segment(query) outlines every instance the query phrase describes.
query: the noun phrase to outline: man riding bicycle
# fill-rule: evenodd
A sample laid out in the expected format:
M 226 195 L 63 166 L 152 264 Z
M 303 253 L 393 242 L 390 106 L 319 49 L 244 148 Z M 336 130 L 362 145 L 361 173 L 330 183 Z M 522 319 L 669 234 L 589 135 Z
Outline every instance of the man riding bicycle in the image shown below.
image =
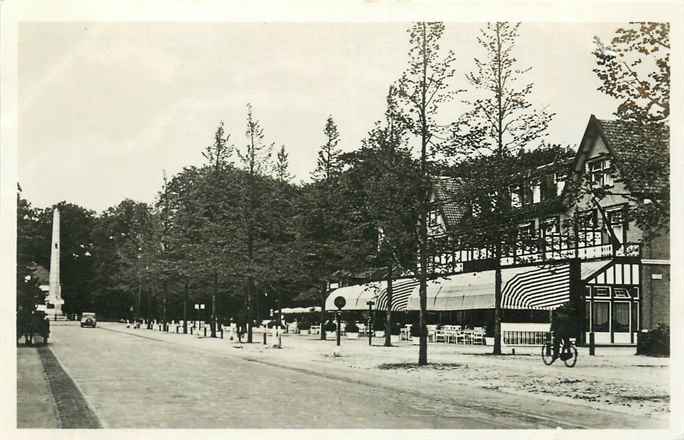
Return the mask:
M 576 328 L 576 311 L 574 307 L 571 303 L 566 303 L 556 309 L 553 313 L 551 324 L 551 331 L 553 334 L 553 360 L 557 359 L 560 355 L 560 345 L 562 340 L 564 347 L 570 347 L 570 338 L 575 336 Z

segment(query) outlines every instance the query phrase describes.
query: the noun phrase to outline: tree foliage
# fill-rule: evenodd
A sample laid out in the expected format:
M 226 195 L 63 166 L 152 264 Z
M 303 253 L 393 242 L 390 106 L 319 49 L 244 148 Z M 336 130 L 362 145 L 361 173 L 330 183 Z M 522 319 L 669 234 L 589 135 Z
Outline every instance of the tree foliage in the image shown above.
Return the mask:
M 615 113 L 618 118 L 625 121 L 633 121 L 641 124 L 666 122 L 669 118 L 670 108 L 670 23 L 636 22 L 628 26 L 617 29 L 613 37 L 607 45 L 595 37 L 596 49 L 592 52 L 597 61 L 594 71 L 602 84 L 598 90 L 617 99 L 620 103 Z

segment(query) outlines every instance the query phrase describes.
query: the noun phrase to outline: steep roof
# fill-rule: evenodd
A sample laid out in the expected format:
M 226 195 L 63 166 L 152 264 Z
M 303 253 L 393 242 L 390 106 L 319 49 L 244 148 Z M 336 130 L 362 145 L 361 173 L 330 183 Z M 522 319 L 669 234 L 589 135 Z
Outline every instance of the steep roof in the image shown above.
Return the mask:
M 631 179 L 628 172 L 623 177 L 630 190 L 636 193 L 662 193 L 668 190 L 669 172 L 669 128 L 665 126 L 654 126 L 616 120 L 607 120 L 594 118 L 599 127 L 604 140 L 615 156 L 618 166 L 628 164 L 632 166 L 653 159 L 664 161 L 664 174 L 656 174 L 648 179 Z
M 458 178 L 441 176 L 433 179 L 433 188 L 435 199 L 442 211 L 444 220 L 448 226 L 456 226 L 462 219 L 467 211 L 465 207 L 456 202 L 456 193 L 462 189 L 462 180 Z

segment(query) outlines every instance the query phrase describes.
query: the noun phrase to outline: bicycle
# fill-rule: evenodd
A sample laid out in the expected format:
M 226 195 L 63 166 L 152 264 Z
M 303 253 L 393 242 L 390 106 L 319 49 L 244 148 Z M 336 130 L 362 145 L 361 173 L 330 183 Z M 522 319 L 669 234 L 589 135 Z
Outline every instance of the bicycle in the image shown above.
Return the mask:
M 556 359 L 560 358 L 564 363 L 566 367 L 570 368 L 574 367 L 577 361 L 578 355 L 577 349 L 572 341 L 568 343 L 563 342 L 558 356 L 554 356 L 554 350 L 553 341 L 545 343 L 542 347 L 542 351 L 541 354 L 543 363 L 548 366 L 552 364 Z

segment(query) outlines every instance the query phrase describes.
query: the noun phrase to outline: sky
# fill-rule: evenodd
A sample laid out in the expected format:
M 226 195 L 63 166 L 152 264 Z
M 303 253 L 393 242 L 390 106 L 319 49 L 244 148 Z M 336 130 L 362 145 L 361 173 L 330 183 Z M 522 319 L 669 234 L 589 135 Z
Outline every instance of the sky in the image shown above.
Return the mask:
M 407 66 L 408 24 L 396 23 L 185 23 L 21 22 L 18 39 L 18 177 L 26 198 L 36 207 L 47 207 L 64 200 L 99 212 L 127 198 L 147 202 L 153 201 L 162 183 L 163 169 L 170 176 L 191 165 L 201 165 L 203 149 L 210 144 L 218 123 L 223 120 L 231 142 L 240 148 L 245 145 L 246 104 L 252 103 L 256 117 L 263 124 L 266 141 L 285 146 L 290 156 L 290 170 L 296 182 L 308 180 L 315 165 L 317 149 L 325 141 L 322 131 L 327 117 L 332 114 L 340 130 L 342 150 L 354 150 L 375 122 L 383 116 L 386 91 Z M 579 144 L 590 114 L 609 119 L 618 103 L 596 90 L 600 84 L 593 72 L 593 36 L 608 41 L 620 23 L 522 23 L 515 53 L 522 67 L 532 67 L 526 78 L 535 84 L 533 103 L 556 114 L 549 130 L 548 142 L 569 145 Z M 457 73 L 452 86 L 457 89 L 469 87 L 464 75 L 473 69 L 473 58 L 484 56 L 476 41 L 479 23 L 447 23 L 442 48 L 455 51 Z M 444 107 L 439 116 L 442 121 L 455 120 L 465 107 L 459 102 L 468 96 L 462 93 L 453 104 Z

